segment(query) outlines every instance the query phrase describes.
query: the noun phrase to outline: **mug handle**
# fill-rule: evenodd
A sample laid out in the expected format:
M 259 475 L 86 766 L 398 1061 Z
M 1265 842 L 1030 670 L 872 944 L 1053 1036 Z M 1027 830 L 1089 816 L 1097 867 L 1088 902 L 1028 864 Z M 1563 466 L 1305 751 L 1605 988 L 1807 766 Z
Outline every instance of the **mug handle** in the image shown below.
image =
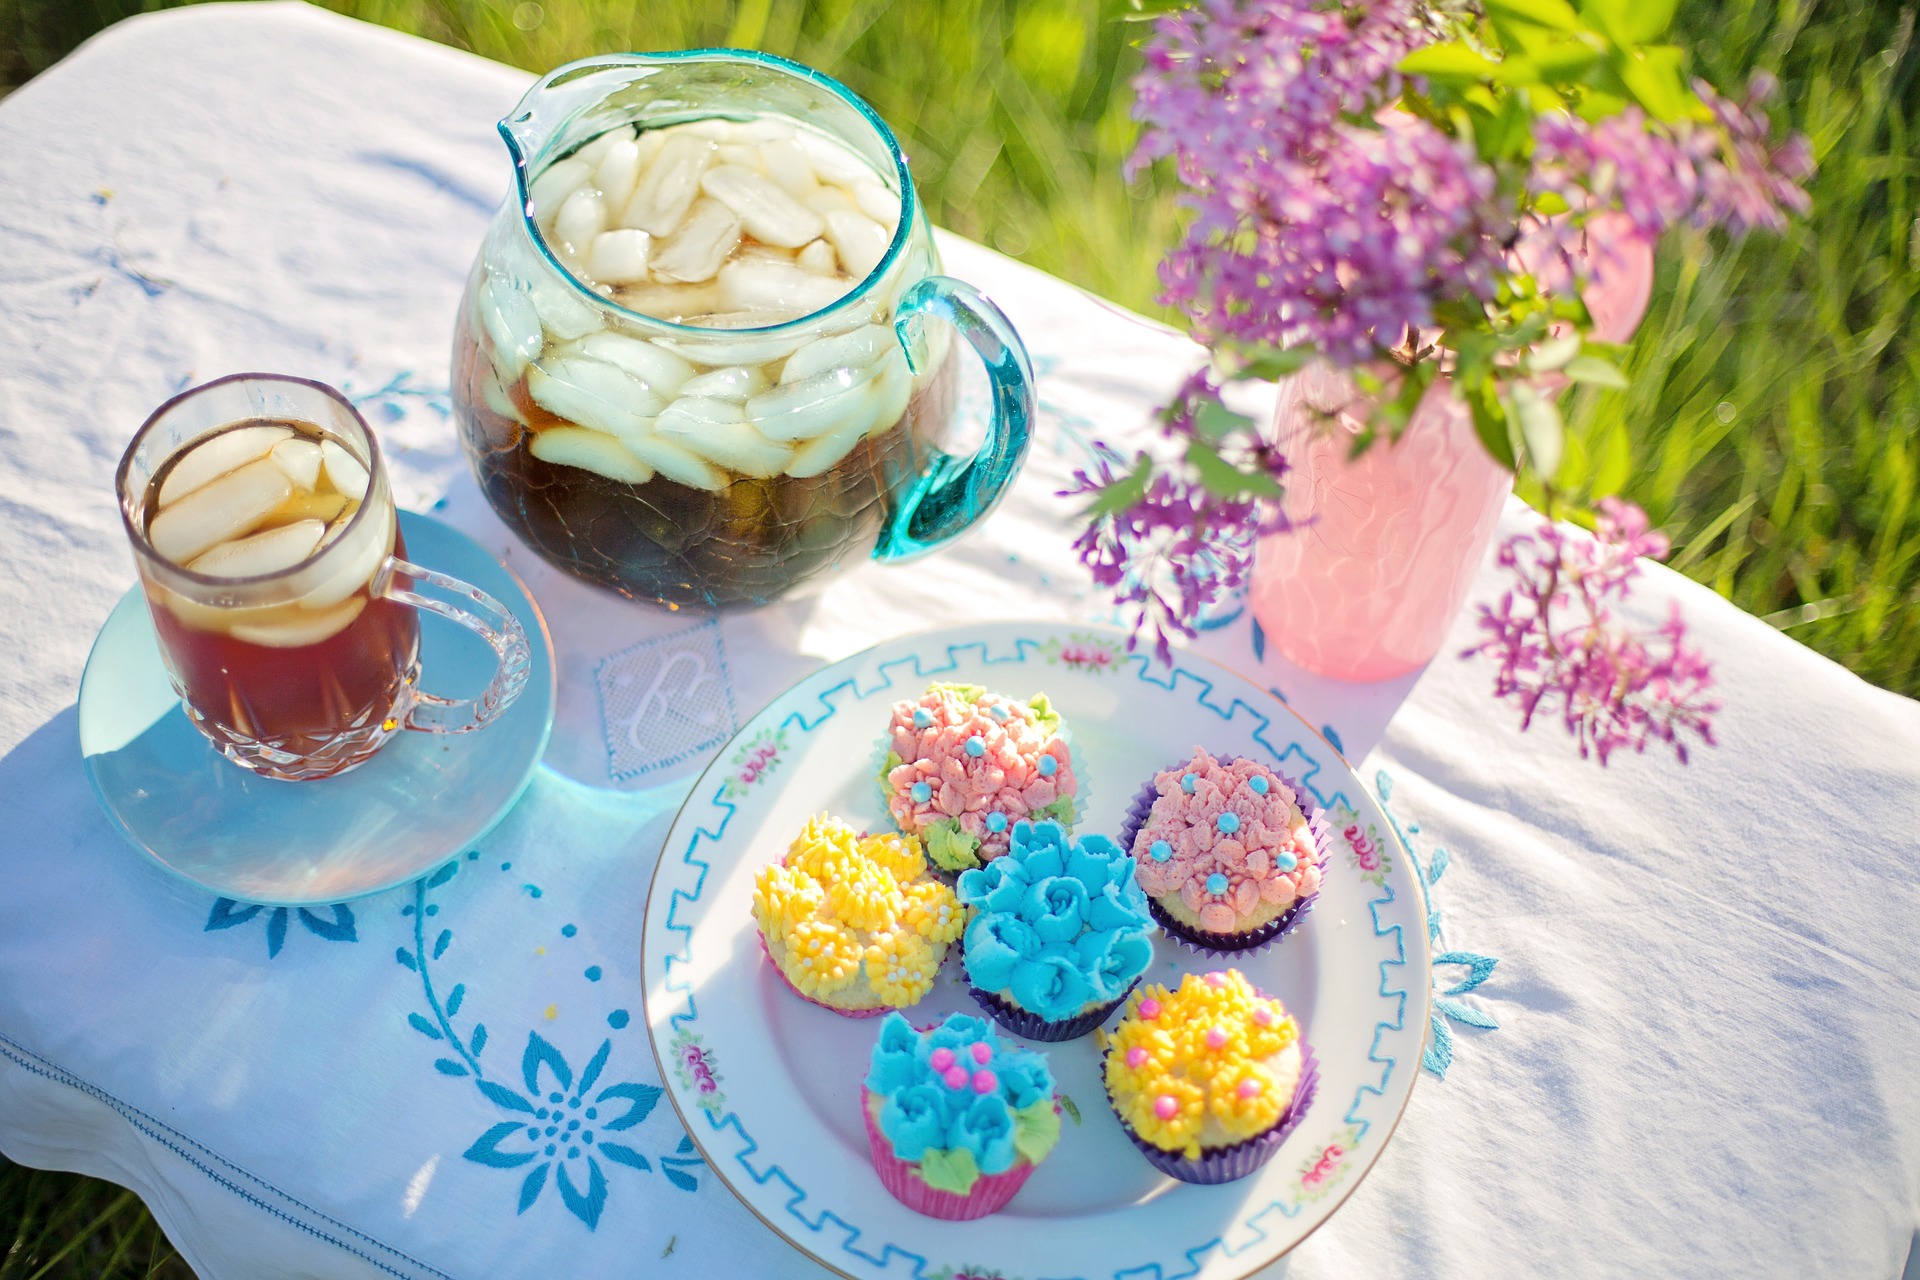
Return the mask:
M 944 544 L 990 513 L 1002 498 L 1030 448 L 1035 406 L 1032 368 L 1024 345 L 1000 308 L 971 286 L 951 277 L 935 275 L 920 280 L 906 292 L 898 306 L 894 327 L 912 372 L 916 373 L 915 356 L 923 314 L 946 320 L 969 342 L 984 362 L 992 390 L 993 414 L 987 438 L 978 453 L 964 459 L 938 451 L 906 491 L 872 555 L 879 561 L 894 561 L 920 555 Z
M 497 664 L 493 678 L 481 696 L 471 699 L 446 699 L 415 688 L 401 727 L 437 733 L 463 733 L 488 724 L 515 703 L 527 684 L 531 669 L 531 649 L 524 629 L 518 619 L 490 595 L 471 585 L 396 557 L 390 557 L 379 596 L 445 617 L 475 633 L 493 649 Z M 461 603 L 444 602 L 398 585 L 402 577 L 437 588 L 460 599 Z

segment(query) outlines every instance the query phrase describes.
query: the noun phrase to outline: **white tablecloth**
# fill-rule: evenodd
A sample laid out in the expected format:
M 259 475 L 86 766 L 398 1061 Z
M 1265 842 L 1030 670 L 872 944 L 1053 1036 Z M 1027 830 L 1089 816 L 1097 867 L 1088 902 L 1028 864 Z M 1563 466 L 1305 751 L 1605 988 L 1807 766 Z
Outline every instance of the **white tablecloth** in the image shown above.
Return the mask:
M 648 1101 L 657 1082 L 638 1016 L 637 913 L 668 815 L 724 733 L 798 675 L 883 638 L 978 617 L 1094 618 L 1106 611 L 1067 551 L 1069 507 L 1053 496 L 1092 435 L 1131 432 L 1197 357 L 1185 341 L 967 242 L 944 240 L 949 270 L 992 293 L 1026 335 L 1041 374 L 1041 431 L 1027 475 L 988 526 L 932 561 L 856 571 L 817 598 L 717 622 L 634 607 L 549 572 L 516 544 L 479 501 L 445 415 L 448 332 L 465 271 L 508 175 L 493 125 L 528 83 L 524 74 L 290 3 L 183 10 L 124 23 L 0 104 L 0 1024 L 0 1148 L 14 1161 L 93 1172 L 136 1188 L 203 1276 L 818 1275 L 708 1177 L 664 1106 L 625 1133 L 649 1167 L 614 1166 L 600 1189 L 552 1180 L 522 1204 L 522 1178 L 470 1154 L 499 1114 L 421 1010 L 429 963 L 443 1013 L 460 986 L 459 1049 L 500 1077 L 579 1072 L 607 1044 L 601 1077 Z M 1652 757 L 1583 764 L 1551 725 L 1524 736 L 1487 695 L 1490 669 L 1445 655 L 1417 682 L 1346 688 L 1285 668 L 1241 617 L 1198 646 L 1270 685 L 1343 744 L 1409 831 L 1434 887 L 1440 1006 L 1425 1077 L 1381 1163 L 1341 1212 L 1291 1257 L 1293 1276 L 1898 1276 L 1920 1221 L 1919 707 L 1872 688 L 1675 575 L 1655 570 L 1635 606 L 1647 618 L 1680 600 L 1723 681 L 1722 744 L 1685 769 Z M 355 394 L 389 446 L 402 504 L 436 509 L 523 573 L 555 627 L 562 684 L 548 761 L 517 811 L 449 874 L 337 909 L 250 912 L 173 882 L 118 841 L 82 780 L 73 705 L 89 641 L 133 575 L 112 499 L 112 470 L 132 429 L 168 393 L 218 374 L 257 367 L 315 376 Z M 692 654 L 712 718 L 654 714 L 695 691 L 668 683 L 650 709 L 601 698 L 615 674 L 644 678 Z

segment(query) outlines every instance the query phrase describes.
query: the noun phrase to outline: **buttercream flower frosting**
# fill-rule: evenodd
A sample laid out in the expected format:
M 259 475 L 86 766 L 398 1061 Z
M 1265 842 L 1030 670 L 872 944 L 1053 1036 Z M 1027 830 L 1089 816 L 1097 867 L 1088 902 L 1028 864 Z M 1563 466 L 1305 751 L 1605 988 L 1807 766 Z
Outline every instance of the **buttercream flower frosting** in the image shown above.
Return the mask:
M 1106 1036 L 1105 1083 L 1116 1113 L 1135 1133 L 1155 1147 L 1197 1160 L 1203 1147 L 1219 1150 L 1272 1129 L 1293 1097 L 1302 1069 L 1299 1028 L 1280 1002 L 1257 991 L 1237 969 L 1185 975 L 1176 991 L 1156 984 L 1143 987 L 1134 996 L 1122 1021 Z
M 1141 887 L 1180 922 L 1213 933 L 1230 933 L 1260 926 L 1319 890 L 1322 874 L 1321 857 L 1295 791 L 1281 776 L 1246 758 L 1224 763 L 1198 748 L 1190 761 L 1155 774 L 1156 797 L 1131 846 Z
M 961 936 L 967 915 L 953 891 L 930 876 L 918 840 L 895 833 L 862 836 L 846 823 L 822 814 L 810 819 L 780 862 L 761 868 L 754 881 L 753 912 L 770 956 L 790 983 L 806 997 L 845 1008 L 907 1007 L 928 992 L 949 945 Z
M 922 1033 L 896 1012 L 883 1021 L 865 1081 L 868 1108 L 898 1159 L 919 1164 L 921 1178 L 934 1188 L 966 1196 L 980 1176 L 1007 1172 L 1022 1158 L 1037 1165 L 1058 1140 L 1060 1123 L 1053 1099 L 1054 1082 L 1043 1055 L 1008 1044 L 981 1018 L 956 1013 Z
M 1069 748 L 1059 736 L 1061 719 L 1042 694 L 1019 702 L 974 685 L 935 683 L 917 701 L 899 701 L 893 705 L 880 784 L 887 807 L 902 830 L 923 838 L 930 860 L 949 872 L 975 867 L 1007 852 L 1012 825 L 1023 819 L 1053 819 L 1071 827 L 1078 785 Z
M 1149 934 L 1153 927 L 1140 886 L 1135 882 L 1133 860 L 1115 842 L 1096 834 L 1073 840 L 1058 822 L 1016 823 L 1007 855 L 959 875 L 959 900 L 976 910 L 964 936 L 964 962 L 970 982 L 1050 1021 L 1061 1021 L 1092 1007 L 1119 1000 L 1150 964 L 1153 952 Z

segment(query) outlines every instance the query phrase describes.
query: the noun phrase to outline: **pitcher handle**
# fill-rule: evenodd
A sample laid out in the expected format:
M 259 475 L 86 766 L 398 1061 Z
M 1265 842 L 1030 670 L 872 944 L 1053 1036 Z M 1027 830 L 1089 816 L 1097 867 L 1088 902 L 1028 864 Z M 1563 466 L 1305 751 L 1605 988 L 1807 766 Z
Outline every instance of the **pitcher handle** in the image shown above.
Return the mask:
M 1030 448 L 1035 406 L 1031 363 L 1020 339 L 1000 308 L 971 286 L 954 278 L 932 275 L 918 282 L 902 297 L 893 326 L 914 372 L 918 330 L 923 314 L 947 320 L 969 342 L 985 364 L 993 396 L 992 420 L 986 441 L 977 453 L 964 459 L 938 451 L 904 495 L 873 554 L 880 561 L 898 560 L 922 554 L 947 542 L 990 513 L 1004 495 Z
M 461 733 L 485 726 L 512 705 L 524 690 L 531 672 L 531 647 L 519 619 L 490 595 L 462 581 L 392 556 L 389 561 L 380 593 L 385 598 L 445 617 L 475 633 L 492 648 L 498 665 L 486 690 L 474 699 L 446 699 L 415 688 L 402 727 L 436 733 Z M 401 577 L 429 585 L 458 598 L 460 604 L 437 599 L 399 585 Z

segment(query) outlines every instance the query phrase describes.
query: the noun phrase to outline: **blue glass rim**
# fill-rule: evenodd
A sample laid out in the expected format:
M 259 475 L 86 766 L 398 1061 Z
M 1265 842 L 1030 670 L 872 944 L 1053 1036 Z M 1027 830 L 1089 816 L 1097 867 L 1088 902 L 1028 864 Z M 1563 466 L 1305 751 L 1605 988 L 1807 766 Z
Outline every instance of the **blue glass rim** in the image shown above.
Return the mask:
M 868 103 L 832 77 L 796 61 L 760 51 L 724 48 L 705 48 L 692 50 L 598 55 L 564 64 L 541 77 L 497 126 L 513 160 L 520 225 L 546 262 L 572 287 L 595 306 L 609 308 L 632 321 L 676 335 L 706 338 L 718 335 L 770 335 L 803 330 L 865 298 L 874 284 L 888 273 L 904 253 L 917 212 L 917 199 L 907 161 L 894 132 Z M 736 62 L 765 66 L 826 89 L 853 108 L 879 135 L 891 156 L 900 188 L 901 216 L 884 256 L 869 273 L 831 305 L 778 324 L 753 328 L 717 329 L 682 324 L 637 312 L 592 289 L 560 262 L 540 232 L 531 211 L 529 168 L 548 148 L 529 155 L 513 132 L 513 126 L 531 118 L 530 100 L 549 90 L 602 69 L 701 62 Z

